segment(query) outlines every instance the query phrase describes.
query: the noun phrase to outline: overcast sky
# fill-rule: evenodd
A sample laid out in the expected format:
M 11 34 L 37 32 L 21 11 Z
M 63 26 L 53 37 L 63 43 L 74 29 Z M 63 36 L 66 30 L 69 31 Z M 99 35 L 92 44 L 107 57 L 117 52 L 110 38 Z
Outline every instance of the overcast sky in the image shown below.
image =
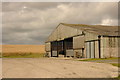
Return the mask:
M 117 25 L 118 17 L 118 3 L 109 2 L 99 3 L 89 3 L 85 2 L 73 3 L 65 3 L 48 2 L 50 3 L 42 2 L 17 2 L 19 3 L 11 2 L 4 2 L 2 5 L 2 10 L 3 14 L 2 21 L 2 31 L 3 29 L 2 36 L 3 44 L 40 44 L 44 44 L 45 41 L 50 34 L 56 27 L 59 23 L 82 24 L 91 24 L 108 25 Z

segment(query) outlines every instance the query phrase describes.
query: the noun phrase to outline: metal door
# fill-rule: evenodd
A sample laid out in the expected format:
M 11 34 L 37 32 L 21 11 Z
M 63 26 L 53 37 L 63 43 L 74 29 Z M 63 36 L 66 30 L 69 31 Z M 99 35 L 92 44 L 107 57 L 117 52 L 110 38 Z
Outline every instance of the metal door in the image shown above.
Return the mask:
M 91 46 L 90 50 L 91 48 L 90 52 L 91 50 L 90 54 L 91 52 L 91 58 L 95 58 L 95 42 L 89 42 L 91 43 L 90 48 Z
M 99 58 L 99 42 L 97 41 L 95 41 L 95 58 Z
M 90 42 L 87 42 L 86 45 L 86 58 L 90 58 Z

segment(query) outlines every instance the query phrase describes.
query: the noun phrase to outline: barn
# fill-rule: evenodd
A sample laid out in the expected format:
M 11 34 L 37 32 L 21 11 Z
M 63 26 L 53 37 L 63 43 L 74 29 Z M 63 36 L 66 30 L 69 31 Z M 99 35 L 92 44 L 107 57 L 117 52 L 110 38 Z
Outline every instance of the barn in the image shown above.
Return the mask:
M 112 26 L 94 25 L 76 24 L 72 24 L 60 23 L 56 28 L 51 34 L 48 38 L 45 43 L 45 47 L 46 55 L 50 57 L 58 57 L 62 56 L 66 57 L 83 58 L 102 58 L 115 57 L 119 57 L 118 54 L 118 50 L 119 46 L 118 44 L 120 37 L 118 34 L 118 26 Z

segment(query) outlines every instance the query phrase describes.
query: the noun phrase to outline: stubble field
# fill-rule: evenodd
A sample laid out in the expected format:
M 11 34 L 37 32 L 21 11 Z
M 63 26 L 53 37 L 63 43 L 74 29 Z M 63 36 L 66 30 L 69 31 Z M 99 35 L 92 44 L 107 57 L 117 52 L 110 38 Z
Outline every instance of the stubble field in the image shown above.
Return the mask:
M 2 45 L 2 48 L 0 48 L 1 53 L 2 51 L 2 56 L 5 57 L 39 57 L 44 55 L 45 51 L 45 46 L 43 45 Z

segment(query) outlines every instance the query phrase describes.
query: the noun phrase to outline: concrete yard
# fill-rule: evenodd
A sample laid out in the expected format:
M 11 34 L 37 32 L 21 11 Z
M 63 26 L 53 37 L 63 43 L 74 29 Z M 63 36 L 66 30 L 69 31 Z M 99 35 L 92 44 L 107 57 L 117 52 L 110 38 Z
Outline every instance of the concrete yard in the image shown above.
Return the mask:
M 118 75 L 118 67 L 113 66 L 110 64 L 104 63 L 88 62 L 83 61 L 79 61 L 64 59 L 48 58 L 3 58 L 2 67 L 2 77 L 5 78 L 106 78 L 117 77 Z

